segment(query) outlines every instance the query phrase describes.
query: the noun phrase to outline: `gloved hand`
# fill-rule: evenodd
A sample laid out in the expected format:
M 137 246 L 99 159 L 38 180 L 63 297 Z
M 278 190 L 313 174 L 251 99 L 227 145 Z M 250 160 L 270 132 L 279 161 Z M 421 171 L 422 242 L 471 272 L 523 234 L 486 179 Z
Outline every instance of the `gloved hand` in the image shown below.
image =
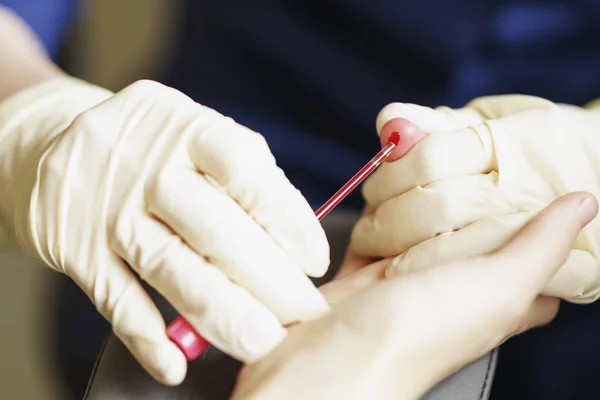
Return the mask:
M 166 337 L 164 320 L 133 272 L 154 287 L 210 342 L 241 361 L 254 361 L 274 349 L 287 334 L 282 325 L 315 317 L 329 310 L 327 303 L 306 275 L 321 276 L 329 265 L 329 251 L 326 236 L 307 201 L 278 168 L 263 137 L 208 108 L 199 105 L 180 92 L 151 81 L 140 81 L 115 94 L 72 78 L 59 78 L 18 93 L 0 104 L 0 209 L 12 220 L 21 246 L 52 268 L 68 275 L 85 291 L 120 338 L 149 373 L 164 384 L 178 384 L 184 377 L 187 365 L 183 353 Z
M 246 366 L 239 376 L 233 400 L 355 399 L 404 400 L 420 398 L 436 384 L 457 370 L 482 356 L 511 336 L 551 321 L 558 311 L 559 299 L 538 295 L 566 258 L 574 240 L 582 227 L 596 215 L 598 204 L 591 196 L 577 192 L 559 199 L 541 213 L 508 244 L 492 254 L 457 260 L 451 263 L 425 266 L 420 270 L 383 279 L 383 273 L 388 260 L 379 261 L 321 287 L 332 307 L 332 312 L 322 318 L 292 327 L 287 338 L 277 349 L 256 364 Z
M 377 210 L 358 222 L 353 232 L 351 246 L 357 254 L 382 257 L 398 256 L 386 271 L 388 275 L 450 261 L 460 257 L 481 254 L 497 249 L 518 232 L 534 215 L 559 196 L 579 190 L 600 195 L 600 109 L 554 104 L 544 99 L 528 96 L 509 95 L 479 98 L 458 111 L 444 107 L 436 109 L 397 103 L 386 106 L 378 117 L 377 126 L 380 133 L 387 136 L 401 118 L 409 120 L 428 135 L 401 159 L 381 166 L 364 185 L 364 195 L 368 204 Z M 596 219 L 584 229 L 575 242 L 569 258 L 544 290 L 545 294 L 560 297 L 573 302 L 592 302 L 600 296 L 600 220 Z

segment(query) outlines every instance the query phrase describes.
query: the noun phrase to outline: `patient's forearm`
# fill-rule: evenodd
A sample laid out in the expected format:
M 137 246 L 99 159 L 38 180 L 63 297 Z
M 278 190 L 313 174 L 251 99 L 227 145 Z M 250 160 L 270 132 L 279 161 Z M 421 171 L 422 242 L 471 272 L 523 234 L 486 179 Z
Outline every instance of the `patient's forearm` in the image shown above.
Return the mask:
M 7 8 L 0 6 L 0 101 L 22 89 L 64 74 L 48 57 L 43 47 L 36 37 L 34 32 L 20 18 Z

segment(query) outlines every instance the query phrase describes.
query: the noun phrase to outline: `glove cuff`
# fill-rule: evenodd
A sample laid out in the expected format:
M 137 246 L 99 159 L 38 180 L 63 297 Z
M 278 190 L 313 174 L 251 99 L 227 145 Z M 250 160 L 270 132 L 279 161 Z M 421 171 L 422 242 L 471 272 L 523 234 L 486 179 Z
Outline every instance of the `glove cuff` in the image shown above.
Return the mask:
M 15 214 L 15 206 L 30 207 L 20 203 L 30 201 L 26 183 L 34 181 L 37 171 L 37 164 L 44 153 L 56 138 L 79 114 L 112 96 L 112 92 L 73 77 L 63 76 L 24 89 L 10 96 L 0 103 L 0 251 L 15 251 L 14 226 L 11 221 Z
M 8 130 L 28 118 L 55 105 L 68 102 L 71 113 L 77 110 L 76 115 L 111 96 L 112 92 L 84 81 L 80 79 L 68 76 L 62 76 L 26 88 L 8 97 L 0 103 L 0 142 L 4 139 Z M 61 104 L 61 110 L 51 109 L 54 114 L 58 111 L 67 111 L 66 107 Z

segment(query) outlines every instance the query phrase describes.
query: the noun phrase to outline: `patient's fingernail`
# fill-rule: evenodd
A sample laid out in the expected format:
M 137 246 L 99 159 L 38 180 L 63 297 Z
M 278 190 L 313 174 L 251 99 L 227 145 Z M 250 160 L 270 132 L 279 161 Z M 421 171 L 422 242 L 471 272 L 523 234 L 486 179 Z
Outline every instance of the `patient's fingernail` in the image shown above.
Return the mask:
M 389 121 L 382 127 L 380 137 L 382 147 L 384 147 L 390 142 L 394 142 L 396 146 L 391 155 L 387 159 L 388 162 L 394 161 L 402 157 L 407 153 L 420 141 L 427 135 L 427 134 L 411 122 L 403 118 L 396 118 Z
M 580 216 L 581 223 L 585 226 L 593 219 L 597 212 L 597 203 L 594 197 L 590 196 L 586 196 L 578 206 L 578 212 Z
M 386 278 L 390 278 L 399 273 L 400 271 L 405 257 L 405 253 L 402 253 L 391 260 L 388 264 L 385 271 L 385 276 Z

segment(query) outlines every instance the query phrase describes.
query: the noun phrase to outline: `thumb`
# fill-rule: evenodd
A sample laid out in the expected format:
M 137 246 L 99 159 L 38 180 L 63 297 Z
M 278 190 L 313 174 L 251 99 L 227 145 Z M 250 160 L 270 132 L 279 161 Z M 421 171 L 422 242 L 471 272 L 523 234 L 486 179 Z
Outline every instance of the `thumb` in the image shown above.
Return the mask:
M 519 281 L 536 292 L 530 294 L 536 296 L 550 280 L 566 260 L 579 233 L 596 215 L 598 211 L 598 204 L 595 198 L 591 194 L 583 192 L 576 192 L 557 199 L 535 217 L 505 246 L 492 255 L 499 262 L 495 263 L 502 271 L 503 275 L 510 279 L 514 285 L 514 275 L 523 277 Z

